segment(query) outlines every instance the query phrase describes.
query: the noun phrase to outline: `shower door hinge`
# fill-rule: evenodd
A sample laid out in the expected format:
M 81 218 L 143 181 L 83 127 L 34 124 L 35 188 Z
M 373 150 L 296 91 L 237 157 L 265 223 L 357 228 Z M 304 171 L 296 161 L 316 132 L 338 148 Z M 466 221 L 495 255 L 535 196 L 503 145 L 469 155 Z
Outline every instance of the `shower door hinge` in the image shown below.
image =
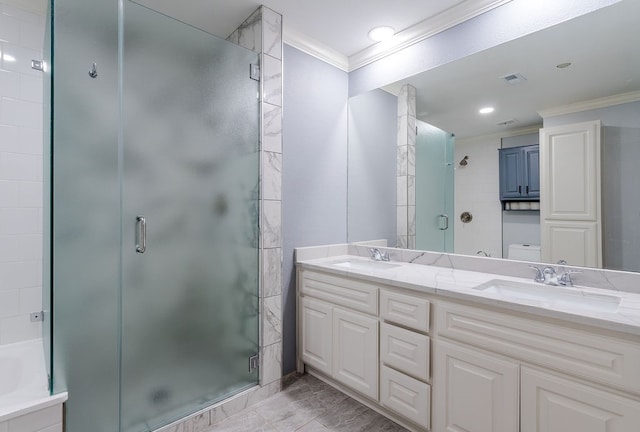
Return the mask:
M 258 369 L 259 367 L 259 354 L 255 354 L 257 355 L 250 356 L 249 359 L 249 372 L 253 372 L 253 371 Z
M 43 321 L 44 319 L 44 315 L 43 311 L 37 311 L 39 312 L 34 312 L 30 313 L 30 322 L 36 322 Z
M 44 71 L 43 61 L 41 60 L 35 60 L 35 59 L 31 61 L 31 67 L 32 69 L 40 71 Z
M 256 64 L 250 64 L 250 78 L 257 81 L 260 81 L 260 66 Z

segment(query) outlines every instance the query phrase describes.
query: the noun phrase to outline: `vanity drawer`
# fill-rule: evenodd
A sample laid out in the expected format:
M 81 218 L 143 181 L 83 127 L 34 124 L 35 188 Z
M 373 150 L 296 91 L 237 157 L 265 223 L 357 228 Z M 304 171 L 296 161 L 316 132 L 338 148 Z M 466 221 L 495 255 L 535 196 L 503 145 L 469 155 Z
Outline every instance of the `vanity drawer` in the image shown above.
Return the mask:
M 525 361 L 586 379 L 640 394 L 640 344 L 628 340 L 590 331 L 584 331 L 569 327 L 473 307 L 439 301 L 434 324 L 437 335 L 458 341 Z
M 413 376 L 426 382 L 429 377 L 429 367 L 430 349 L 428 336 L 421 334 L 382 322 L 380 336 L 380 353 L 381 361 L 387 365 Z
M 310 271 L 303 271 L 302 275 L 301 294 L 310 296 L 359 311 L 374 315 L 378 315 L 378 287 L 371 284 L 347 278 L 338 277 L 322 273 Z
M 429 316 L 430 302 L 426 299 L 382 289 L 380 292 L 380 316 L 386 321 L 396 323 L 420 331 L 429 332 Z
M 381 368 L 381 377 L 380 400 L 382 405 L 421 426 L 428 429 L 430 422 L 430 414 L 431 398 L 429 385 L 403 374 L 383 365 Z

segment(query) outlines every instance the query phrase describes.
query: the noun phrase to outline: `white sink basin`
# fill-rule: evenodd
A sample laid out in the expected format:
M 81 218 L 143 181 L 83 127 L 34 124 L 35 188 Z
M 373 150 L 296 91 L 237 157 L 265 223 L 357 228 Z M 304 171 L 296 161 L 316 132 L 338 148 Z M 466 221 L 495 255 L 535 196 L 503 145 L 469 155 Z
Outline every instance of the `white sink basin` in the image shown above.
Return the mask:
M 403 264 L 390 263 L 385 261 L 375 261 L 348 260 L 331 264 L 334 266 L 349 269 L 369 271 L 374 270 L 372 271 L 386 270 L 399 267 Z
M 621 301 L 620 297 L 613 295 L 591 293 L 577 288 L 521 283 L 511 281 L 499 280 L 492 280 L 473 288 L 484 292 L 498 295 L 507 299 L 531 300 L 549 306 L 553 306 L 565 308 L 571 307 L 595 311 L 610 312 L 616 312 Z

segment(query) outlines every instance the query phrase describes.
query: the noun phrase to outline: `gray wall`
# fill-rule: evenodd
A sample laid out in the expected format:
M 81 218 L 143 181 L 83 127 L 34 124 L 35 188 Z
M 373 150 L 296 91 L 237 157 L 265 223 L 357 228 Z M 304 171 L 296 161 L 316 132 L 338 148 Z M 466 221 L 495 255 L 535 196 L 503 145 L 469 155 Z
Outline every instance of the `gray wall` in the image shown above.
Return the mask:
M 638 165 L 640 161 L 640 102 L 635 102 L 548 118 L 544 118 L 544 127 L 548 127 L 601 119 L 602 123 L 603 175 L 602 186 L 603 230 L 603 263 L 605 268 L 640 272 L 640 225 L 638 221 L 640 214 L 640 177 Z
M 293 258 L 293 248 L 297 247 L 347 242 L 347 120 L 348 74 L 285 44 L 283 55 L 283 167 L 282 179 L 283 215 L 283 374 L 295 370 L 296 339 L 295 324 L 295 278 Z
M 396 177 L 397 121 L 397 97 L 382 90 L 377 89 L 349 99 L 348 164 L 348 241 L 352 242 L 379 239 L 387 239 L 389 245 L 396 245 Z

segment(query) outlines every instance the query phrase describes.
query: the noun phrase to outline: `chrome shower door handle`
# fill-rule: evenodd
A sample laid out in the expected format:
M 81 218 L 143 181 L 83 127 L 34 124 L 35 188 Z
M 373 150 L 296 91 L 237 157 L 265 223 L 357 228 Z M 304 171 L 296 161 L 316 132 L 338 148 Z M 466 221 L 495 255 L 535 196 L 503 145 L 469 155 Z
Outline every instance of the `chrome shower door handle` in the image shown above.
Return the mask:
M 143 216 L 137 216 L 136 221 L 136 252 L 141 254 L 146 252 L 146 218 Z
M 448 215 L 444 214 L 440 214 L 439 217 L 439 229 L 442 230 L 447 230 L 449 227 L 449 219 Z M 442 223 L 443 221 L 444 223 L 444 224 Z

